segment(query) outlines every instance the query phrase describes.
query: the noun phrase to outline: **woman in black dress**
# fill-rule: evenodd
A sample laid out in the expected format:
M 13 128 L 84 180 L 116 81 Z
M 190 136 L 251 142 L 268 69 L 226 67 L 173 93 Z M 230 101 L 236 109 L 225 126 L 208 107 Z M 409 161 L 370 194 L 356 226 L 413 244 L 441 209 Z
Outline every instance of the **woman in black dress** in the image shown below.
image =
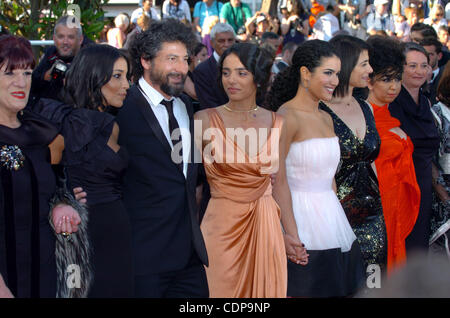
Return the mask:
M 407 43 L 405 46 L 405 53 L 406 61 L 402 78 L 402 87 L 399 95 L 389 106 L 389 110 L 392 116 L 398 119 L 401 124 L 400 128 L 410 137 L 414 145 L 413 159 L 417 181 L 421 192 L 421 199 L 419 213 L 416 222 L 412 231 L 406 240 L 406 246 L 407 254 L 417 249 L 428 249 L 428 242 L 430 235 L 432 199 L 432 162 L 433 156 L 438 152 L 440 140 L 438 131 L 431 112 L 431 105 L 428 99 L 423 95 L 421 87 L 425 83 L 429 69 L 428 60 L 428 54 L 422 46 L 414 43 Z
M 57 129 L 42 117 L 27 111 L 23 111 L 28 101 L 32 70 L 35 65 L 30 43 L 26 39 L 12 36 L 0 37 L 0 173 L 1 177 L 0 188 L 0 297 L 56 297 L 57 287 L 57 274 L 55 256 L 55 235 L 49 220 L 49 211 L 52 211 L 51 219 L 57 233 L 63 232 L 66 236 L 78 230 L 81 216 L 73 209 L 54 197 L 57 188 L 56 178 L 51 167 L 50 156 L 52 161 L 57 160 L 52 141 L 59 138 Z M 55 204 L 50 207 L 50 200 Z
M 58 107 L 67 107 L 71 110 L 58 112 L 65 118 L 52 118 L 61 123 L 61 132 L 65 141 L 60 146 L 63 151 L 62 163 L 65 168 L 70 186 L 80 186 L 87 192 L 87 206 L 89 214 L 88 231 L 92 249 L 92 263 L 94 274 L 93 282 L 88 297 L 112 298 L 117 297 L 132 297 L 134 288 L 133 283 L 130 222 L 122 201 L 121 179 L 128 164 L 127 152 L 117 144 L 119 128 L 112 113 L 122 106 L 129 85 L 128 78 L 128 61 L 122 52 L 110 46 L 102 45 L 92 45 L 81 50 L 74 59 L 66 75 L 65 96 L 68 105 Z
M 339 84 L 334 92 L 332 101 L 326 104 L 321 102 L 322 109 L 330 113 L 333 119 L 335 132 L 339 139 L 341 154 L 341 160 L 336 176 L 337 194 L 346 214 L 350 224 L 357 237 L 368 273 L 374 270 L 369 265 L 378 265 L 382 271 L 387 264 L 387 252 L 386 231 L 374 161 L 377 158 L 381 142 L 376 128 L 373 114 L 370 106 L 364 101 L 352 96 L 353 88 L 368 86 L 369 74 L 373 72 L 369 62 L 368 51 L 369 47 L 365 42 L 357 38 L 349 36 L 337 36 L 330 41 L 341 58 L 341 71 L 339 77 Z

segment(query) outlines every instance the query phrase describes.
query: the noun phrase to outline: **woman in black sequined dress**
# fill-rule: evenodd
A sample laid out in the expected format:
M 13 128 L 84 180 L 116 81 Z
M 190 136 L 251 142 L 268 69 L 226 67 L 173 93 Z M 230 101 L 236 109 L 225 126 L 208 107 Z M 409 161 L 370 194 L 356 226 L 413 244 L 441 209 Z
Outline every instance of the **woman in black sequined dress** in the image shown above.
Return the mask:
M 373 264 L 380 266 L 381 271 L 385 268 L 387 260 L 387 246 L 386 231 L 374 161 L 378 155 L 381 142 L 376 128 L 372 111 L 369 105 L 365 102 L 352 96 L 353 87 L 366 87 L 371 69 L 368 58 L 368 51 L 369 47 L 364 41 L 348 36 L 339 36 L 330 41 L 340 56 L 342 65 L 339 77 L 339 84 L 335 91 L 333 100 L 328 104 L 321 103 L 321 108 L 330 113 L 333 119 L 335 132 L 339 139 L 341 154 L 341 162 L 336 176 L 337 194 L 360 245 L 366 268 L 369 274 L 373 270 L 367 267 Z

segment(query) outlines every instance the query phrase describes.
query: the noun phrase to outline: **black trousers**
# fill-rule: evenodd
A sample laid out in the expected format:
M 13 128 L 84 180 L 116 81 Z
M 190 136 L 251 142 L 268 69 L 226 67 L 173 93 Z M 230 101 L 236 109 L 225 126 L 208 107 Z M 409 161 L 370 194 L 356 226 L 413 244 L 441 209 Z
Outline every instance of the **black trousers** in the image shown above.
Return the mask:
M 141 275 L 135 276 L 135 297 L 140 298 L 209 298 L 209 292 L 205 270 L 203 264 L 201 264 L 197 256 L 195 261 L 191 261 L 185 268 L 177 271 L 153 274 Z

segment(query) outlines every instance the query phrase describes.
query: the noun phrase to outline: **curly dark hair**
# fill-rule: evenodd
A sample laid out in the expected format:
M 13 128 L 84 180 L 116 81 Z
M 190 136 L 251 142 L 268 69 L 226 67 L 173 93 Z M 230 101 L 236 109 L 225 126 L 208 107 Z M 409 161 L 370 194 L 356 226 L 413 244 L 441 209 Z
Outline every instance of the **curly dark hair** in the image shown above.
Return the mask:
M 145 31 L 137 35 L 130 48 L 130 53 L 132 61 L 133 71 L 133 78 L 136 83 L 143 75 L 144 70 L 141 64 L 141 57 L 149 61 L 156 57 L 157 54 L 161 49 L 163 43 L 181 42 L 186 46 L 189 56 L 193 51 L 195 46 L 198 42 L 195 35 L 190 27 L 175 19 L 165 19 L 161 21 L 152 21 L 149 28 Z
M 265 49 L 258 47 L 258 45 L 250 43 L 236 43 L 225 51 L 222 55 L 219 62 L 219 68 L 218 77 L 219 86 L 223 91 L 222 76 L 224 59 L 231 54 L 235 54 L 248 71 L 252 73 L 254 82 L 257 87 L 257 91 L 256 100 L 262 100 L 267 90 L 271 72 L 271 68 L 273 63 L 273 59 L 270 53 Z
M 372 47 L 369 50 L 369 59 L 373 72 L 369 75 L 371 79 L 382 77 L 386 77 L 389 79 L 401 79 L 403 71 L 403 66 L 405 63 L 405 57 L 403 53 L 403 48 L 400 42 L 391 38 L 380 36 L 372 36 L 367 39 L 367 43 Z
M 327 42 L 320 40 L 311 40 L 303 43 L 296 49 L 292 59 L 292 65 L 288 67 L 277 75 L 268 94 L 266 101 L 266 105 L 274 111 L 277 111 L 279 107 L 288 101 L 294 98 L 297 92 L 300 82 L 300 68 L 303 66 L 307 67 L 310 72 L 313 72 L 315 68 L 321 65 L 323 58 L 338 56 L 334 51 L 332 46 Z
M 82 49 L 75 57 L 66 74 L 66 79 L 64 89 L 64 101 L 78 108 L 98 109 L 99 107 L 103 108 L 106 101 L 100 89 L 112 78 L 114 64 L 118 59 L 123 58 L 127 61 L 128 71 L 127 77 L 129 78 L 130 66 L 128 59 L 124 52 L 119 50 L 114 47 L 108 45 L 92 44 Z
M 435 48 L 435 52 L 439 54 L 440 53 L 442 52 L 442 48 L 443 46 L 441 42 L 436 38 L 432 37 L 426 37 L 420 41 L 419 44 L 424 47 L 427 46 L 434 46 Z

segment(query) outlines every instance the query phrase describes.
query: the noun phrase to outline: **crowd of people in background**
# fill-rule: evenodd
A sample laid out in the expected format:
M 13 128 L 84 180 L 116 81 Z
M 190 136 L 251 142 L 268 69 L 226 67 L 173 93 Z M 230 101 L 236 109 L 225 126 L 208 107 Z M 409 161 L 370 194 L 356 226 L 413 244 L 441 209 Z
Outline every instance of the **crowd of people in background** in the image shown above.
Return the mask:
M 120 13 L 106 26 L 96 44 L 63 16 L 54 25 L 53 43 L 36 64 L 29 41 L 1 30 L 0 41 L 0 170 L 0 297 L 347 297 L 366 292 L 366 279 L 376 267 L 387 282 L 405 267 L 417 251 L 450 257 L 448 238 L 450 227 L 450 39 L 450 4 L 443 0 L 279 0 L 275 13 L 255 11 L 241 0 L 201 0 L 191 7 L 186 0 L 166 0 L 157 8 L 151 0 L 143 0 L 131 14 Z M 228 130 L 255 130 L 256 149 L 239 139 L 228 138 Z M 67 288 L 68 265 L 81 266 L 81 287 Z M 234 163 L 236 154 L 245 159 Z

